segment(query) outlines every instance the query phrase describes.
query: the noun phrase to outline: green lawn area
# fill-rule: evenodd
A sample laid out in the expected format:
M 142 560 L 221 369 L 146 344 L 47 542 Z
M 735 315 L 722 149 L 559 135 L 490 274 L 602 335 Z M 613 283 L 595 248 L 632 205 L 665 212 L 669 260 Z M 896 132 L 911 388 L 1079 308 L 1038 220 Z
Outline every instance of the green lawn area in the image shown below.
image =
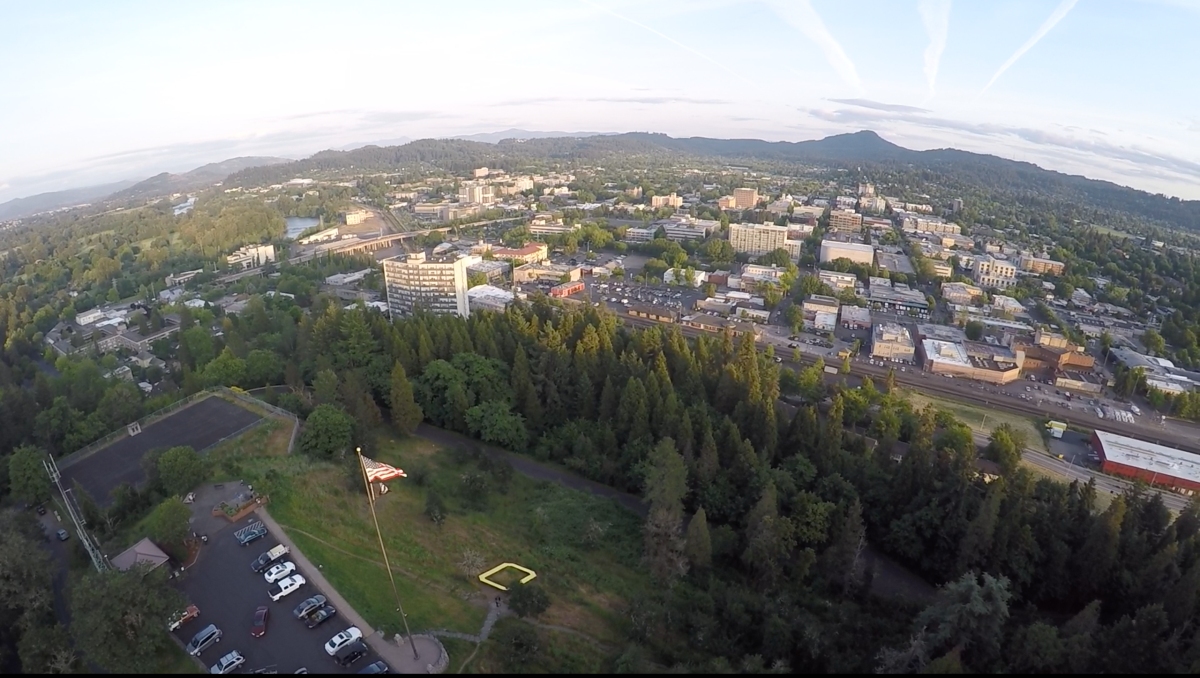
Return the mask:
M 171 649 L 159 658 L 158 674 L 200 674 L 204 673 L 191 656 L 186 653 L 182 647 L 172 644 Z
M 625 602 L 649 591 L 650 583 L 641 566 L 640 518 L 606 499 L 513 474 L 503 493 L 495 476 L 490 476 L 487 506 L 481 510 L 467 507 L 461 477 L 479 469 L 477 461 L 419 438 L 400 439 L 382 428 L 363 452 L 372 458 L 405 469 L 410 477 L 389 482 L 390 491 L 375 504 L 400 598 L 412 632 L 442 629 L 478 634 L 496 591 L 477 581 L 481 572 L 508 561 L 536 570 L 536 580 L 550 595 L 552 606 L 538 620 L 542 643 L 535 671 L 600 670 L 606 648 L 622 644 Z M 271 498 L 267 509 L 344 597 L 374 626 L 390 633 L 403 632 L 357 467 L 351 457 L 338 464 L 285 453 L 290 427 L 280 422 L 270 422 L 212 451 L 215 477 L 241 477 Z M 433 491 L 442 499 L 449 513 L 440 527 L 424 515 L 427 494 Z M 451 671 L 456 671 L 475 648 L 471 643 L 451 641 Z M 466 671 L 495 671 L 500 667 L 488 662 L 490 641 L 469 664 Z M 501 573 L 494 579 L 506 585 L 515 584 L 516 574 Z M 583 638 L 550 627 L 564 627 L 588 636 Z
M 1037 419 L 995 409 L 988 409 L 932 396 L 907 389 L 900 389 L 916 411 L 922 409 L 929 403 L 937 409 L 948 411 L 964 424 L 981 433 L 988 434 L 997 426 L 1004 423 L 1010 424 L 1014 429 L 1025 432 L 1030 448 L 1050 453 Z

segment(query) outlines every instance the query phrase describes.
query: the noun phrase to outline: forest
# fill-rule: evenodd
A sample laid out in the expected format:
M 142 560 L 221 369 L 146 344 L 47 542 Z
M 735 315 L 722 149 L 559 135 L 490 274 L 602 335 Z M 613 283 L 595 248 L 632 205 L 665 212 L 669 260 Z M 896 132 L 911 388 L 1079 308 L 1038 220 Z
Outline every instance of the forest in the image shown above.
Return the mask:
M 933 408 L 915 411 L 886 384 L 850 389 L 824 383 L 819 366 L 792 374 L 755 349 L 753 342 L 726 335 L 687 340 L 676 327 L 631 330 L 603 309 L 560 307 L 543 298 L 500 314 L 482 311 L 467 319 L 421 315 L 393 324 L 374 311 L 350 310 L 319 296 L 308 315 L 283 298 L 256 299 L 246 313 L 228 319 L 224 340 L 203 355 L 184 355 L 186 392 L 206 385 L 253 386 L 277 378 L 294 388 L 277 402 L 309 419 L 301 446 L 312 454 L 331 454 L 389 419 L 406 431 L 422 420 L 543 460 L 560 463 L 589 478 L 642 495 L 651 507 L 645 530 L 644 566 L 660 585 L 653 596 L 631 602 L 626 612 L 630 641 L 661 664 L 693 671 L 912 672 L 920 671 L 1153 672 L 1200 669 L 1195 618 L 1200 581 L 1200 511 L 1194 505 L 1173 520 L 1157 496 L 1137 488 L 1104 504 L 1092 485 L 1065 484 L 1033 475 L 1016 461 L 1023 442 L 1012 430 L 997 429 L 986 452 L 1005 471 L 989 484 L 977 470 L 977 451 L 968 428 Z M 864 554 L 874 550 L 888 554 L 942 588 L 924 605 L 892 601 L 870 594 L 875 573 Z M 9 432 L 5 445 L 43 445 L 32 426 Z M 49 381 L 50 394 L 74 395 L 76 374 Z M 803 398 L 798 408 L 779 402 L 781 381 Z M 43 405 L 35 401 L 21 417 L 36 418 Z

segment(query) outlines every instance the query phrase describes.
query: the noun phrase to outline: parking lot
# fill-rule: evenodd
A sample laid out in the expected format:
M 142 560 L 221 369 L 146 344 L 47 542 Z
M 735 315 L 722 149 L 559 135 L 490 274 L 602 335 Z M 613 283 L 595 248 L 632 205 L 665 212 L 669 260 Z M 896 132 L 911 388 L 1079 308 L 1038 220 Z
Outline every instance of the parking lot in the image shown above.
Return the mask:
M 222 641 L 201 652 L 200 659 L 207 668 L 229 652 L 237 649 L 247 660 L 237 672 L 246 674 L 261 668 L 288 674 L 305 667 L 309 673 L 354 673 L 380 659 L 373 651 L 347 668 L 339 667 L 322 646 L 328 639 L 351 625 L 340 613 L 311 631 L 293 616 L 293 609 L 310 596 L 327 593 L 308 583 L 276 602 L 271 602 L 267 594 L 268 586 L 262 574 L 252 572 L 251 561 L 280 542 L 271 534 L 245 547 L 239 545 L 234 532 L 257 521 L 253 516 L 215 533 L 210 532 L 196 564 L 188 569 L 179 586 L 190 602 L 200 608 L 200 617 L 185 624 L 174 632 L 184 645 L 199 631 L 209 624 L 215 624 L 223 633 Z M 269 606 L 269 615 L 266 634 L 258 639 L 251 636 L 251 628 L 256 608 L 261 605 Z M 296 562 L 298 570 L 310 582 L 312 578 Z M 276 562 L 292 560 L 289 554 Z

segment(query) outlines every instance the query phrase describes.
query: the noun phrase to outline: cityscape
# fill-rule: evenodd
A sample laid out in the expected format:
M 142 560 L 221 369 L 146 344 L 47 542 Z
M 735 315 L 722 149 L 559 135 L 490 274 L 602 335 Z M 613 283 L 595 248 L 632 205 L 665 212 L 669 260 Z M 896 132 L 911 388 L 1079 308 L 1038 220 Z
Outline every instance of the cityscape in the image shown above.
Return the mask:
M 54 33 L 64 52 L 29 65 L 0 59 L 16 105 L 5 111 L 0 181 L 0 673 L 316 673 L 409 674 L 1188 673 L 1200 670 L 1200 210 L 1190 92 L 1142 111 L 1168 60 L 1185 73 L 1197 57 L 1179 48 L 1200 15 L 1191 3 L 1144 0 L 1137 10 L 1066 1 L 988 6 L 941 0 L 837 6 L 816 0 L 490 5 L 468 2 L 452 11 L 403 3 L 213 5 L 202 12 L 119 1 L 114 6 L 8 7 L 12 56 Z M 94 110 L 62 117 L 66 93 Z M 1129 89 L 1101 103 L 1095 92 L 1127 79 Z M 332 34 L 346 53 L 318 50 Z

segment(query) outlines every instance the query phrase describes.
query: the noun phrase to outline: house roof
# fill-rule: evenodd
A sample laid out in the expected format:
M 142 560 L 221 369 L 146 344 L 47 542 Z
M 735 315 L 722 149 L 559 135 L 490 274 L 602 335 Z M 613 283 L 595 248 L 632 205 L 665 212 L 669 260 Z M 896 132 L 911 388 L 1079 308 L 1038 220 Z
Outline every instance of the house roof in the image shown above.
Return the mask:
M 144 538 L 122 553 L 110 559 L 112 565 L 122 571 L 128 570 L 138 563 L 146 563 L 150 565 L 150 569 L 154 569 L 166 563 L 170 558 L 155 543 L 148 538 Z

